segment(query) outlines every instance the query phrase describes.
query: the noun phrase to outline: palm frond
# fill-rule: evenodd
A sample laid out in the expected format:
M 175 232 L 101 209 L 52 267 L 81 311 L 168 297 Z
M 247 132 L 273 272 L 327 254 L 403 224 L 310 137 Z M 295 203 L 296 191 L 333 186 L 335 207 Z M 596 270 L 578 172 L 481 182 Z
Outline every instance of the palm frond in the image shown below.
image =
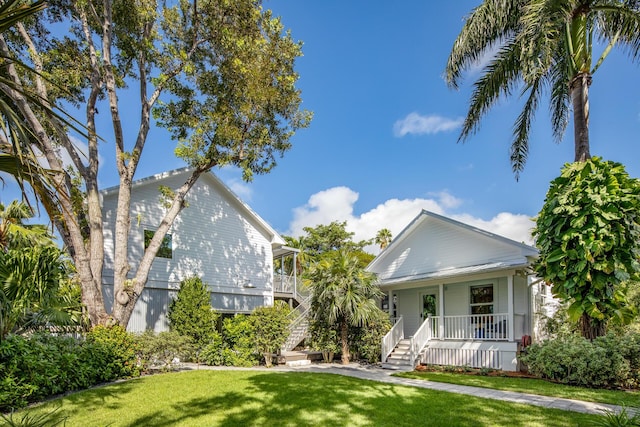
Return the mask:
M 540 96 L 544 85 L 543 79 L 539 78 L 533 84 L 528 86 L 523 90 L 523 94 L 528 92 L 529 94 L 522 111 L 515 122 L 514 131 L 514 139 L 512 143 L 510 157 L 512 169 L 518 181 L 519 175 L 524 168 L 528 156 L 529 148 L 529 137 L 532 120 L 534 115 L 537 110 Z
M 487 0 L 475 8 L 466 20 L 462 30 L 455 41 L 445 69 L 445 80 L 450 87 L 457 88 L 463 72 L 474 66 L 486 50 L 501 44 L 505 40 L 513 36 L 518 25 L 515 12 L 521 7 L 522 0 Z
M 509 96 L 514 87 L 517 85 L 520 77 L 518 65 L 520 53 L 519 47 L 513 43 L 508 43 L 501 48 L 496 57 L 486 68 L 482 76 L 478 79 L 474 85 L 474 90 L 472 94 L 469 107 L 458 141 L 464 141 L 478 130 L 479 124 L 482 118 L 495 103 L 503 96 Z

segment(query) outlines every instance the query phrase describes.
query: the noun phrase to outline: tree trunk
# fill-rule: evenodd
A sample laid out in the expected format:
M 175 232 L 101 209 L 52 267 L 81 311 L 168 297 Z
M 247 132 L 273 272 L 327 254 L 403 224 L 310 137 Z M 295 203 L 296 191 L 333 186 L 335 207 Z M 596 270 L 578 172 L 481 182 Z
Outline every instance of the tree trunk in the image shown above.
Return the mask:
M 572 100 L 573 109 L 574 127 L 575 162 L 583 162 L 587 160 L 591 157 L 590 153 L 589 130 L 589 104 L 588 97 L 589 87 L 591 83 L 591 75 L 586 72 L 582 72 L 572 79 L 570 83 L 570 92 Z
M 592 340 L 600 336 L 606 335 L 606 325 L 604 321 L 599 321 L 590 317 L 585 313 L 583 313 L 580 319 L 579 324 L 580 330 L 583 337 L 587 339 Z
M 348 325 L 346 321 L 341 322 L 341 350 L 342 354 L 341 357 L 341 361 L 343 365 L 347 365 L 349 363 L 350 353 L 349 355 L 348 334 Z

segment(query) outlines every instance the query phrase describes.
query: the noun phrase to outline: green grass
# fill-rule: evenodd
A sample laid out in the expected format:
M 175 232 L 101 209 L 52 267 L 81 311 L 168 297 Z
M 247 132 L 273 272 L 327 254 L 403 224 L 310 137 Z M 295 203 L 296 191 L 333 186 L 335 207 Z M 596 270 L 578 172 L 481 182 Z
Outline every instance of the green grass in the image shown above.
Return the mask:
M 631 406 L 640 406 L 640 392 L 636 391 L 593 389 L 550 382 L 541 379 L 487 376 L 445 372 L 421 372 L 415 371 L 395 374 L 400 377 L 426 380 L 431 381 L 496 389 L 501 390 L 521 392 L 556 397 L 611 404 Z
M 337 375 L 297 372 L 234 371 L 202 370 L 156 375 L 84 391 L 50 401 L 31 409 L 37 413 L 59 408 L 57 413 L 68 416 L 66 426 L 226 426 L 448 426 L 585 426 L 602 417 L 473 397 L 419 388 L 375 382 Z

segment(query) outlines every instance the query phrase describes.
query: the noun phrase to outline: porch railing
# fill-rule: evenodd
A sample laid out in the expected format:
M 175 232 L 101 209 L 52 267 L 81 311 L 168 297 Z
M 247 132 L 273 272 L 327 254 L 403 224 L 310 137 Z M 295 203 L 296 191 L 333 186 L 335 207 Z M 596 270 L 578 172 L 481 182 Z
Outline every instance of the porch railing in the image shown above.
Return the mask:
M 389 331 L 383 338 L 382 342 L 381 355 L 382 362 L 385 362 L 387 358 L 395 348 L 400 341 L 400 340 L 404 339 L 404 332 L 403 319 L 401 315 L 399 318 L 397 318 L 393 326 Z
M 439 337 L 443 339 L 478 340 L 509 340 L 508 314 L 502 313 L 496 314 L 469 315 L 455 316 L 444 316 L 444 321 L 443 336 Z
M 292 276 L 288 276 L 280 275 L 276 273 L 274 276 L 274 292 L 279 293 L 288 293 L 293 294 L 296 290 L 296 278 Z

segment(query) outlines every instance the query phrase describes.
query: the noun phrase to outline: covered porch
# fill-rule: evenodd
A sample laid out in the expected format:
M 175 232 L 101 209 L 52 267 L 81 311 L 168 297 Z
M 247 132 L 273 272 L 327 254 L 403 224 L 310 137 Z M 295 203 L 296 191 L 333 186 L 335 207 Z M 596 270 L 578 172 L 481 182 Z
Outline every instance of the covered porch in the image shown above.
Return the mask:
M 453 278 L 448 280 L 407 282 L 383 287 L 387 296 L 382 303 L 382 308 L 388 310 L 394 326 L 382 341 L 382 360 L 389 368 L 394 363 L 413 367 L 418 363 L 480 367 L 508 370 L 517 370 L 516 352 L 523 336 L 530 334 L 530 307 L 531 303 L 529 285 L 530 277 L 522 270 L 510 270 L 499 272 L 472 275 L 465 278 Z

